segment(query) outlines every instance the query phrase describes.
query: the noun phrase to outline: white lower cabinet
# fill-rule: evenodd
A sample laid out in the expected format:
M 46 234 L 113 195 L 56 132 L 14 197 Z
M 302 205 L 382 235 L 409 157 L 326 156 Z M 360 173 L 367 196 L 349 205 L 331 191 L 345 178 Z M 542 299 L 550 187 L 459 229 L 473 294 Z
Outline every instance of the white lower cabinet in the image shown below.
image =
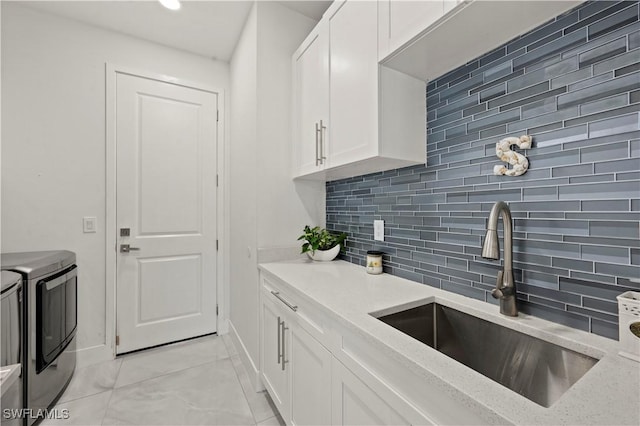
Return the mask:
M 331 365 L 332 357 L 329 351 L 303 329 L 292 324 L 290 328 L 291 337 L 289 350 L 290 356 L 290 366 L 291 414 L 291 425 L 327 425 L 331 423 Z
M 412 424 L 399 414 L 339 361 L 335 357 L 332 369 L 332 425 L 407 425 Z
M 279 282 L 261 274 L 260 352 L 261 378 L 283 420 L 289 425 L 376 425 L 435 424 L 427 413 L 416 407 L 406 396 L 406 389 L 399 389 L 396 383 L 384 375 L 390 372 L 397 373 L 408 383 L 402 369 L 346 330 L 325 313 L 285 292 Z M 418 389 L 413 385 L 406 383 L 412 389 Z
M 327 425 L 331 423 L 331 353 L 319 342 L 307 332 L 302 324 L 304 320 L 297 315 L 297 307 L 290 297 L 285 298 L 279 291 L 275 296 L 271 287 L 263 287 L 261 309 L 262 336 L 261 353 L 261 374 L 263 382 L 285 422 L 292 425 Z
M 264 294 L 261 306 L 261 332 L 262 336 L 261 357 L 261 374 L 263 382 L 269 393 L 276 407 L 283 417 L 289 412 L 290 395 L 288 381 L 288 373 L 286 360 L 283 368 L 283 339 L 286 346 L 286 333 L 282 332 L 282 324 L 285 320 L 285 316 L 281 308 L 276 305 Z

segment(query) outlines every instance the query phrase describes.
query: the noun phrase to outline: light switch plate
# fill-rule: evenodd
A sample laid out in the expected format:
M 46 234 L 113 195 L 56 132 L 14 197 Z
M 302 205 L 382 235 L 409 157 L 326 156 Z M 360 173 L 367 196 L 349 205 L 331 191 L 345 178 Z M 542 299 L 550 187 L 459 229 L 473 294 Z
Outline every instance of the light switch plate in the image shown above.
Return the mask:
M 384 220 L 374 220 L 374 240 L 379 241 L 384 241 Z
M 97 231 L 97 218 L 95 217 L 83 217 L 83 232 L 86 233 L 96 233 Z

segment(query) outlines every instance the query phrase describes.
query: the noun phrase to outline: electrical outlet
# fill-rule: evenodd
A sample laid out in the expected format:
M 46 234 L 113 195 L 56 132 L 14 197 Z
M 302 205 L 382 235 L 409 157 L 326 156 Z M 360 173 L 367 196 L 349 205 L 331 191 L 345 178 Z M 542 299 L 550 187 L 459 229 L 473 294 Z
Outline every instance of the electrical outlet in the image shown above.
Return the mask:
M 97 218 L 95 217 L 83 217 L 83 232 L 86 233 L 96 233 L 97 231 Z
M 374 240 L 379 241 L 384 241 L 384 220 L 374 220 Z

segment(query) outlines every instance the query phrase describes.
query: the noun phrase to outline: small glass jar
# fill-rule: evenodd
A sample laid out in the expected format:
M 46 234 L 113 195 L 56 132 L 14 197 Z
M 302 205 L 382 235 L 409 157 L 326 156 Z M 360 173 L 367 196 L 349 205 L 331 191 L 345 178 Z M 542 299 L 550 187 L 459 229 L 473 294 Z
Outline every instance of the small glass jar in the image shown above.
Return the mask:
M 383 270 L 382 263 L 382 258 L 383 252 L 379 251 L 367 251 L 366 266 L 366 272 L 370 274 L 382 274 Z

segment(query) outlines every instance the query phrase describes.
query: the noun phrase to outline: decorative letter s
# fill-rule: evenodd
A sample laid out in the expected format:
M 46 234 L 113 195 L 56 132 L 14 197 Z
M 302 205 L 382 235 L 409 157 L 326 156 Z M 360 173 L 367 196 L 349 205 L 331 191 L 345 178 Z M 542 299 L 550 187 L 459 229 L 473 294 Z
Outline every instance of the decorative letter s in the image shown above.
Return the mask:
M 526 172 L 529 164 L 527 158 L 521 154 L 511 150 L 511 145 L 516 145 L 522 149 L 527 149 L 531 148 L 532 137 L 528 135 L 524 135 L 519 138 L 514 137 L 510 137 L 500 140 L 496 145 L 496 154 L 502 161 L 507 162 L 513 166 L 511 169 L 507 169 L 504 165 L 498 165 L 494 166 L 494 175 L 520 176 Z

